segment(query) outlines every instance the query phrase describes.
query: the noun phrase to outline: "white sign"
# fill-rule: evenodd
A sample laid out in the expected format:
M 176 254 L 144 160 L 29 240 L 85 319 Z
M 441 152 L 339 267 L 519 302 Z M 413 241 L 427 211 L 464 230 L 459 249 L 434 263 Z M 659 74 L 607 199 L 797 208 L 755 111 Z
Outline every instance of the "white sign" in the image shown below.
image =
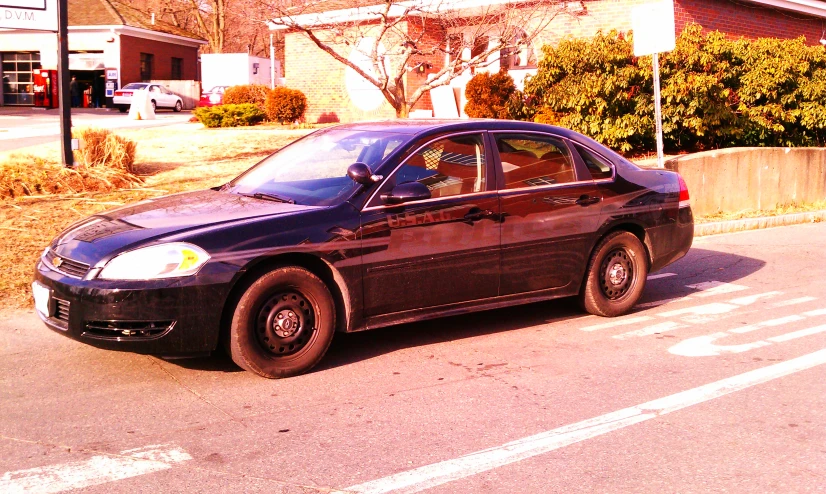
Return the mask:
M 0 28 L 51 31 L 58 32 L 57 0 L 0 0 Z
M 659 2 L 640 5 L 632 8 L 632 25 L 635 56 L 641 56 L 672 51 L 675 47 L 675 25 L 673 0 L 664 0 Z

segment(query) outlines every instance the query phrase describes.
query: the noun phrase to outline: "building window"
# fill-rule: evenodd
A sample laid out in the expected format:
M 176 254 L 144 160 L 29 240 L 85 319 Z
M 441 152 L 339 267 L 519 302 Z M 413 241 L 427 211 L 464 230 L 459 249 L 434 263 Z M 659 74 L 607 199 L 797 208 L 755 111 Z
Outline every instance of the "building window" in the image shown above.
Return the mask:
M 171 60 L 171 80 L 183 80 L 183 58 L 177 58 L 173 57 Z
M 519 69 L 532 68 L 536 67 L 536 59 L 531 44 L 528 40 L 524 31 L 518 30 L 509 43 L 500 50 L 500 67 L 510 70 L 513 69 Z
M 40 58 L 40 54 L 36 52 L 34 53 L 2 53 L 2 83 L 3 105 L 33 105 L 33 70 L 41 69 Z
M 153 73 L 153 69 L 154 55 L 144 53 L 140 53 L 140 76 L 142 81 L 147 82 L 152 80 Z

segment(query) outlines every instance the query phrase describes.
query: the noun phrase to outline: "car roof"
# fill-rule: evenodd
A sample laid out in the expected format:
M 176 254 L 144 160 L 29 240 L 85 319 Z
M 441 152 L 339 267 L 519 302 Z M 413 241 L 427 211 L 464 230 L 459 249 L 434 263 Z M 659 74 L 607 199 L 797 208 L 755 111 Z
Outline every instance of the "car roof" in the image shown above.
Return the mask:
M 472 130 L 484 130 L 497 131 L 502 130 L 551 132 L 566 137 L 579 140 L 580 134 L 564 128 L 531 122 L 527 122 L 511 120 L 481 119 L 434 119 L 398 119 L 350 123 L 337 126 L 337 128 L 359 131 L 370 131 L 391 132 L 411 135 L 453 131 Z

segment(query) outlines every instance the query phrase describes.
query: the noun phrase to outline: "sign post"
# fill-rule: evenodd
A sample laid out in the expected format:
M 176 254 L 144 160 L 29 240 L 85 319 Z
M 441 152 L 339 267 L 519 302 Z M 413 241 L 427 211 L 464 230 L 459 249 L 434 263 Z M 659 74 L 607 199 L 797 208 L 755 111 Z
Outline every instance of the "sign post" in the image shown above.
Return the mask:
M 654 99 L 657 151 L 657 163 L 659 168 L 664 168 L 662 125 L 659 66 L 659 53 L 672 51 L 676 44 L 673 0 L 663 0 L 656 3 L 651 3 L 637 6 L 632 9 L 632 25 L 634 37 L 634 55 L 639 56 L 652 55 Z
M 71 141 L 71 102 L 69 89 L 68 46 L 68 29 L 67 0 L 0 0 L 0 28 L 20 30 L 49 31 L 57 33 L 58 43 L 58 76 L 60 120 L 62 151 L 62 161 L 65 166 L 73 166 L 73 157 Z

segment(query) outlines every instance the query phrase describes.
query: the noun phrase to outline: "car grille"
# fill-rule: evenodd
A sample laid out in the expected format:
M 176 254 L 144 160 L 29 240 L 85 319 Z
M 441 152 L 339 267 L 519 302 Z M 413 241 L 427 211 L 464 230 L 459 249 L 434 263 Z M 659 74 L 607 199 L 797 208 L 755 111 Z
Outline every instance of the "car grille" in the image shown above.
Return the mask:
M 89 265 L 81 262 L 58 256 L 49 248 L 45 253 L 44 257 L 50 267 L 56 271 L 75 278 L 83 278 L 89 270 Z M 60 265 L 56 267 L 55 262 Z M 57 259 L 61 259 L 58 263 Z
M 55 304 L 55 309 L 54 313 L 52 317 L 58 320 L 65 322 L 69 322 L 70 303 L 71 302 L 56 298 L 52 298 Z
M 120 340 L 118 341 L 131 340 L 154 339 L 162 336 L 172 329 L 176 321 L 170 321 L 87 321 L 85 325 L 83 336 L 99 339 Z

